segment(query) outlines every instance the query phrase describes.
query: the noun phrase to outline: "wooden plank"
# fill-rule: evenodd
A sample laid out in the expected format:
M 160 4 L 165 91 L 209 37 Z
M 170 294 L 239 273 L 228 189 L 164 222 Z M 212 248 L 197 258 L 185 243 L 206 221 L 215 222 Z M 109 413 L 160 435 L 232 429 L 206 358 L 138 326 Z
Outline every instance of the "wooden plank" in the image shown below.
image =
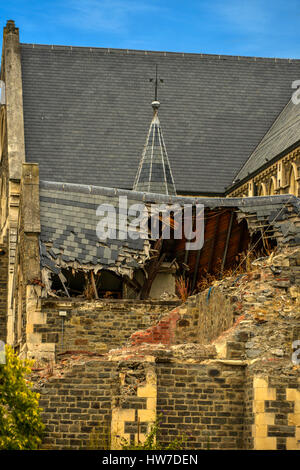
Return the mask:
M 208 263 L 207 267 L 207 271 L 210 272 L 211 270 L 212 263 L 213 259 L 213 254 L 214 256 L 216 243 L 218 237 L 218 233 L 221 215 L 219 214 L 216 219 L 216 221 L 214 229 L 214 233 L 211 245 L 211 249 L 210 250 Z
M 234 215 L 234 213 L 232 210 L 228 228 L 224 252 L 221 267 L 221 274 L 223 271 L 225 266 L 227 254 L 229 242 L 231 234 L 232 227 Z
M 166 252 L 161 255 L 162 244 L 163 246 L 163 241 L 160 237 L 156 242 L 153 248 L 154 253 L 155 253 L 153 257 L 146 267 L 146 270 L 148 274 L 148 278 L 145 281 L 142 287 L 140 294 L 140 299 L 143 300 L 147 299 L 150 293 L 151 287 L 154 280 L 157 274 L 162 263 L 166 256 Z
M 96 300 L 97 299 L 99 299 L 99 298 L 96 285 L 95 282 L 94 273 L 95 272 L 91 271 L 91 277 L 92 285 L 94 292 Z

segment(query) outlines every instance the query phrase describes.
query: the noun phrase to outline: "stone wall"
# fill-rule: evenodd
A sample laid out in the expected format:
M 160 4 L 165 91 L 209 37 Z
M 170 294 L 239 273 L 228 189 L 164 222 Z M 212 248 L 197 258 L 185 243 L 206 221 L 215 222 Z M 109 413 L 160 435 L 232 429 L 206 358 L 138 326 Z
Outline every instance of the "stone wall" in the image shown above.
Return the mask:
M 125 345 L 131 334 L 139 328 L 143 329 L 158 322 L 161 317 L 178 305 L 177 301 L 149 301 L 106 299 L 92 301 L 82 300 L 42 300 L 41 310 L 46 319 L 44 324 L 34 324 L 34 333 L 41 334 L 41 343 L 55 343 L 57 352 L 69 350 L 85 350 L 101 353 L 105 352 L 112 348 L 116 348 Z
M 271 370 L 265 367 L 261 363 L 260 367 L 256 364 L 256 369 L 263 371 L 248 371 L 249 380 L 247 389 L 250 393 L 249 408 L 248 408 L 251 426 L 247 431 L 248 439 L 246 442 L 247 448 L 258 450 L 300 450 L 300 379 L 297 373 L 291 374 L 279 373 Z
M 33 314 L 35 341 L 43 341 L 42 345 L 54 344 L 58 352 L 66 351 L 52 369 L 37 371 L 36 389 L 42 394 L 41 404 L 44 408 L 43 418 L 47 426 L 44 445 L 63 449 L 106 448 L 112 443 L 113 448 L 120 449 L 120 439 L 143 439 L 156 417 L 162 415 L 160 442 L 168 444 L 183 436 L 185 449 L 264 449 L 281 450 L 300 449 L 300 394 L 299 363 L 292 361 L 293 341 L 299 340 L 299 319 L 300 289 L 297 281 L 299 250 L 295 248 L 256 261 L 252 272 L 232 276 L 215 283 L 212 289 L 190 298 L 184 305 L 174 307 L 170 302 L 108 300 L 88 301 L 76 299 L 41 300 L 40 308 L 32 295 L 32 310 L 39 307 L 41 312 Z M 64 342 L 62 345 L 62 323 L 64 328 Z M 31 286 L 33 295 L 36 286 Z
M 255 420 L 253 406 L 254 399 L 253 380 L 253 375 L 249 371 L 246 367 L 245 374 L 245 384 L 244 407 L 245 412 L 244 415 L 244 448 L 247 450 L 252 450 L 254 446 L 253 441 L 253 433 L 252 435 L 253 430 L 254 420 Z
M 186 302 L 179 309 L 179 313 L 181 318 L 177 325 L 175 338 L 176 344 L 178 344 L 190 341 L 206 344 L 218 337 L 223 332 L 232 326 L 234 321 L 234 310 L 231 302 L 217 286 L 188 298 Z
M 248 180 L 242 184 L 239 182 L 238 187 L 229 193 L 230 197 L 248 196 L 250 197 L 256 195 L 264 196 L 278 194 L 293 194 L 299 197 L 299 166 L 300 168 L 299 160 L 300 150 L 299 147 L 294 149 L 275 162 L 271 160 L 268 167 L 264 169 L 256 175 L 248 176 Z
M 156 416 L 162 415 L 161 429 L 159 439 L 163 444 L 170 444 L 174 439 L 183 437 L 185 449 L 243 449 L 244 399 L 244 366 L 231 364 L 213 360 L 190 364 L 173 362 L 169 363 L 162 362 L 129 361 L 104 361 L 99 358 L 73 357 L 73 363 L 67 367 L 59 365 L 54 375 L 43 379 L 37 375 L 35 379 L 35 389 L 41 394 L 40 405 L 45 409 L 42 416 L 46 426 L 46 434 L 43 443 L 44 448 L 66 449 L 107 448 L 111 437 L 113 448 L 119 448 L 120 438 L 132 441 L 138 437 L 142 442 Z
M 42 382 L 36 383 L 35 389 L 41 393 L 40 404 L 43 409 L 42 418 L 47 428 L 43 442 L 43 448 L 58 449 L 72 449 L 89 448 L 95 438 L 99 446 L 106 447 L 109 439 L 111 418 L 111 404 L 112 388 L 116 375 L 114 364 L 91 359 L 84 362 L 76 362 L 62 377 L 49 377 L 46 383 Z
M 143 331 L 136 331 L 131 337 L 131 344 L 136 345 L 144 343 L 149 343 L 156 344 L 160 343 L 168 345 L 192 342 L 203 344 L 207 344 L 233 325 L 235 319 L 233 304 L 219 288 L 212 288 L 208 291 L 200 292 L 199 294 L 189 297 L 184 304 L 174 309 L 157 323 Z
M 244 366 L 227 365 L 213 360 L 209 363 L 197 364 L 160 364 L 157 369 L 158 381 L 158 393 L 157 412 L 163 414 L 162 435 L 162 441 L 166 443 L 182 436 L 186 437 L 186 449 L 243 449 L 244 401 Z
M 8 253 L 7 246 L 4 242 L 4 244 L 0 244 L 0 340 L 6 342 L 7 330 L 7 291 L 8 269 Z
M 105 357 L 74 355 L 55 366 L 55 371 L 47 371 L 47 377 L 36 372 L 34 377 L 35 389 L 41 394 L 40 403 L 44 410 L 42 416 L 46 429 L 42 448 L 63 449 L 113 448 L 118 450 L 122 437 L 131 442 L 139 438 L 142 442 L 156 417 L 160 417 L 159 443 L 167 445 L 183 437 L 183 448 L 197 450 L 214 449 L 295 450 L 300 448 L 300 380 L 297 374 L 286 374 L 265 369 L 267 365 L 255 363 L 255 371 L 245 362 L 213 359 L 196 362 L 195 358 L 180 363 L 157 351 L 158 355 L 147 360 L 143 357 L 121 361 L 111 360 Z

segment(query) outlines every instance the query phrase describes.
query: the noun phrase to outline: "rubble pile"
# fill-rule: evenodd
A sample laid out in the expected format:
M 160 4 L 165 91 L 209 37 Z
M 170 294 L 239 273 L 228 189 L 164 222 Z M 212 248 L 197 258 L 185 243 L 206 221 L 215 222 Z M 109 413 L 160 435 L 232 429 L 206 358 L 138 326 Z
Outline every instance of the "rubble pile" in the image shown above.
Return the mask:
M 39 367 L 37 363 L 34 370 L 34 382 L 41 386 L 45 382 L 54 378 L 62 377 L 75 367 L 90 361 L 107 361 L 120 362 L 124 361 L 177 362 L 200 362 L 213 359 L 242 360 L 253 366 L 258 362 L 274 369 L 279 368 L 289 370 L 294 370 L 300 367 L 291 361 L 294 341 L 300 340 L 300 278 L 300 249 L 288 249 L 284 252 L 273 253 L 268 257 L 259 259 L 253 262 L 252 271 L 246 273 L 238 274 L 214 282 L 207 291 L 218 288 L 232 305 L 235 319 L 234 325 L 208 344 L 203 344 L 198 340 L 192 342 L 187 340 L 179 344 L 164 344 L 159 342 L 153 343 L 131 344 L 119 349 L 113 349 L 102 355 L 87 351 L 70 351 L 60 355 L 57 363 Z M 226 352 L 220 350 L 220 343 L 226 344 Z
M 232 303 L 236 321 L 233 327 L 219 337 L 217 341 L 224 340 L 239 343 L 239 358 L 250 360 L 256 359 L 273 361 L 290 358 L 293 352 L 292 343 L 300 338 L 300 287 L 297 274 L 300 270 L 300 249 L 290 250 L 280 254 L 272 253 L 270 257 L 258 259 L 253 264 L 253 271 L 228 278 L 215 282 L 213 287 L 218 287 Z M 245 347 L 240 347 L 242 342 Z

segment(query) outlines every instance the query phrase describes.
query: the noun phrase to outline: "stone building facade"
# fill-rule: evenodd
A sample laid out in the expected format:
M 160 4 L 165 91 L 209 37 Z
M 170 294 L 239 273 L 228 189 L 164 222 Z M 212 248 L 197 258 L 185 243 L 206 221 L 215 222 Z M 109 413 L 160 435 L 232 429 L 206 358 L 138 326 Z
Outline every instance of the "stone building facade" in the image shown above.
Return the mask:
M 295 150 L 289 152 L 274 163 L 270 163 L 268 167 L 261 171 L 258 171 L 257 175 L 238 185 L 237 189 L 230 190 L 229 197 L 245 197 L 262 196 L 284 194 L 292 194 L 298 197 L 299 195 L 299 172 L 300 164 L 299 155 L 300 150 L 298 146 Z
M 299 449 L 299 364 L 292 361 L 293 343 L 298 340 L 300 268 L 299 254 L 300 236 L 298 107 L 290 99 L 290 85 L 300 71 L 299 61 L 153 53 L 28 45 L 19 42 L 19 30 L 10 19 L 4 29 L 1 75 L 0 145 L 1 157 L 0 273 L 0 339 L 13 346 L 21 357 L 35 358 L 34 383 L 40 394 L 47 430 L 43 446 L 57 449 L 88 447 L 94 432 L 102 446 L 106 436 L 112 448 L 120 448 L 120 439 L 144 439 L 156 417 L 162 414 L 162 442 L 168 443 L 183 433 L 187 449 Z M 190 253 L 185 248 L 186 237 L 168 240 L 109 238 L 101 241 L 97 234 L 97 206 L 106 204 L 120 216 L 119 198 L 125 198 L 132 204 L 177 204 L 180 212 L 186 204 L 192 207 L 197 222 L 196 206 L 204 207 L 204 246 Z M 166 124 L 163 142 L 157 102 L 133 192 L 132 188 L 145 135 L 142 131 L 149 116 L 138 104 L 150 101 L 153 92 L 145 84 L 136 86 L 157 63 L 168 76 L 171 86 L 162 89 L 161 123 Z M 227 268 L 236 273 L 240 262 L 259 246 L 265 263 L 254 274 L 235 276 L 226 284 L 198 293 L 197 288 L 204 272 L 221 277 Z M 189 279 L 192 294 L 183 305 L 175 294 L 175 281 Z M 249 79 L 247 104 L 241 91 L 230 93 L 239 69 Z M 214 99 L 220 90 L 225 114 L 211 123 L 212 108 L 220 115 L 220 99 Z M 216 68 L 228 78 L 221 84 L 214 81 Z M 172 225 L 173 219 L 161 217 L 160 224 Z M 118 86 L 125 70 L 131 78 Z M 263 90 L 267 98 L 263 105 L 258 92 Z M 212 84 L 203 96 L 203 83 Z M 272 76 L 274 86 L 263 88 Z M 82 89 L 76 85 L 89 76 Z M 113 215 L 108 217 L 108 227 L 112 228 Z M 179 92 L 186 89 L 184 100 Z M 106 76 L 109 69 L 114 76 Z

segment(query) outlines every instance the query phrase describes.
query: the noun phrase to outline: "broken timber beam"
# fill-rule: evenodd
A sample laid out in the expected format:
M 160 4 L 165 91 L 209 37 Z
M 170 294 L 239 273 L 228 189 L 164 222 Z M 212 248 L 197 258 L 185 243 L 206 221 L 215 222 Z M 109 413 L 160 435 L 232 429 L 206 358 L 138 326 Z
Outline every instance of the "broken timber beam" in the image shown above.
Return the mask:
M 234 214 L 233 210 L 231 213 L 231 214 L 228 228 L 226 240 L 224 252 L 221 267 L 221 274 L 223 271 L 225 266 L 228 249 L 231 233 L 232 229 Z

